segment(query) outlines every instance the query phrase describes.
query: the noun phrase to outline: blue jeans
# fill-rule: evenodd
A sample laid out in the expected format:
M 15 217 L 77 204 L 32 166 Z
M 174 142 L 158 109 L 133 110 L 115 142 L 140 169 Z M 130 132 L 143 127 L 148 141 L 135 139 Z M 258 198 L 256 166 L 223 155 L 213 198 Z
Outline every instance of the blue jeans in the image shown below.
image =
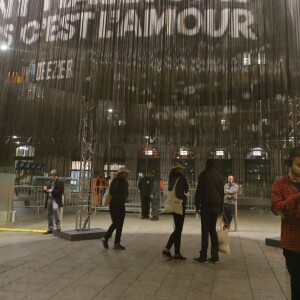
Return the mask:
M 54 199 L 50 199 L 50 197 L 47 202 L 47 207 L 48 225 L 48 230 L 53 231 L 54 227 L 53 221 L 53 217 L 55 217 L 55 223 L 58 228 L 60 225 L 60 208 Z
M 159 215 L 160 201 L 160 192 L 156 193 L 155 193 L 151 199 L 152 215 L 152 217 L 157 217 Z

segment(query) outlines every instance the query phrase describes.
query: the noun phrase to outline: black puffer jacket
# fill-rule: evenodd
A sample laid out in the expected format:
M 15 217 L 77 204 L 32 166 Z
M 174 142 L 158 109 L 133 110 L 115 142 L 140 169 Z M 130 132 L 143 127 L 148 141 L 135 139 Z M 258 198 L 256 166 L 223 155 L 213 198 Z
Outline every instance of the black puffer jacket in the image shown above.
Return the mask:
M 198 183 L 195 196 L 195 202 L 196 210 L 203 209 L 213 213 L 218 213 L 223 211 L 224 195 L 224 182 L 222 177 L 213 167 L 205 169 L 203 172 L 201 172 L 198 179 Z
M 169 175 L 169 177 L 168 190 L 171 191 L 177 179 L 178 179 L 175 190 L 176 196 L 178 199 L 182 199 L 183 201 L 183 207 L 185 206 L 187 201 L 187 197 L 185 194 L 189 191 L 189 187 L 185 177 L 184 175 L 173 170 L 172 170 Z
M 128 196 L 128 181 L 122 177 L 116 176 L 112 181 L 109 188 L 109 193 L 112 197 L 110 204 L 114 206 L 125 206 Z

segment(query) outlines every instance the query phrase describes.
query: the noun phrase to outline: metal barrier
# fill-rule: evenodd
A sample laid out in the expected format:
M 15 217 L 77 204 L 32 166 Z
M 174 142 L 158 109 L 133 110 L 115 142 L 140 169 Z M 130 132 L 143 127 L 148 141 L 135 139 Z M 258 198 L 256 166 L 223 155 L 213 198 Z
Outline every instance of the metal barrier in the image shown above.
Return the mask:
M 13 203 L 14 201 L 13 210 L 14 210 L 20 207 L 26 207 L 37 208 L 37 212 L 39 214 L 40 208 L 44 208 L 45 200 L 42 186 L 26 186 L 16 185 L 14 190 Z M 235 215 L 234 217 L 235 231 L 237 231 L 238 225 L 238 207 L 245 206 L 255 207 L 258 210 L 262 208 L 267 209 L 271 204 L 270 198 L 260 197 L 239 197 L 236 205 L 235 206 Z M 136 212 L 140 213 L 141 209 L 140 194 L 138 188 L 135 186 L 129 186 L 129 197 L 126 206 L 126 211 Z M 64 207 L 77 207 L 77 193 L 65 186 L 64 203 Z M 194 201 L 196 188 L 192 188 L 187 195 L 186 213 L 195 213 L 195 208 Z M 108 207 L 101 207 L 101 196 L 98 203 L 94 203 L 94 195 L 92 195 L 91 207 L 95 213 L 99 210 L 108 210 Z M 164 211 L 164 207 L 167 193 L 167 186 L 165 186 L 161 195 L 160 207 L 160 211 Z
M 39 209 L 44 206 L 44 194 L 42 191 L 42 187 L 34 186 L 28 186 L 16 185 L 14 191 L 13 202 L 14 200 L 14 208 L 23 207 L 32 207 L 37 208 L 39 214 Z
M 45 195 L 43 192 L 43 186 L 24 186 L 16 185 L 13 199 L 14 203 L 14 207 L 35 207 L 39 209 L 44 207 L 45 200 L 44 199 Z M 129 197 L 126 206 L 129 210 L 136 211 L 140 211 L 141 202 L 140 201 L 140 195 L 139 191 L 137 187 L 129 187 Z M 77 203 L 76 201 L 77 193 L 75 192 L 68 192 L 64 194 L 64 207 L 76 207 Z M 191 189 L 187 195 L 186 211 L 194 213 L 195 211 L 194 199 L 195 195 L 195 189 Z M 167 188 L 164 188 L 163 192 L 161 196 L 161 205 L 160 209 L 163 210 L 167 193 Z M 101 196 L 98 203 L 92 202 L 92 208 L 97 209 L 102 209 L 107 210 L 107 208 L 101 206 Z M 94 199 L 94 197 L 91 198 Z

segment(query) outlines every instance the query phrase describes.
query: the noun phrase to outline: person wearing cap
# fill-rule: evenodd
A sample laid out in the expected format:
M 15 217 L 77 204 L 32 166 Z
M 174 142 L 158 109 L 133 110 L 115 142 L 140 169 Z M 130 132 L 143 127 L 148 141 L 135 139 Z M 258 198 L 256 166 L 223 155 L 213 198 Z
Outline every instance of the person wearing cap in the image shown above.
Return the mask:
M 125 167 L 123 167 L 118 170 L 116 177 L 112 181 L 109 187 L 109 193 L 111 196 L 111 200 L 109 205 L 109 209 L 112 221 L 112 223 L 106 233 L 102 240 L 103 245 L 105 249 L 109 249 L 108 241 L 112 236 L 113 232 L 116 230 L 114 245 L 113 249 L 118 250 L 125 250 L 125 247 L 120 243 L 125 216 L 125 204 L 128 197 L 128 184 L 127 177 L 128 179 L 129 170 Z
M 291 296 L 291 300 L 300 300 L 300 147 L 295 147 L 290 150 L 289 157 L 289 173 L 281 178 L 277 179 L 272 186 L 272 204 L 271 209 L 273 213 L 281 218 L 281 245 L 286 262 L 286 266 L 290 276 Z
M 48 223 L 48 230 L 43 234 L 52 234 L 54 229 L 53 218 L 55 218 L 55 221 L 57 232 L 61 232 L 60 212 L 60 207 L 63 207 L 62 198 L 62 196 L 64 192 L 64 183 L 60 180 L 58 179 L 57 172 L 56 170 L 51 170 L 49 174 L 49 175 L 51 179 L 48 184 L 44 186 L 43 191 L 46 195 L 45 200 L 45 207 L 47 211 Z
M 204 172 L 203 170 L 199 175 L 197 189 L 196 187 L 195 200 L 196 212 L 200 214 L 201 218 L 201 245 L 200 256 L 193 260 L 200 263 L 208 263 L 208 261 L 215 264 L 219 264 L 218 245 L 218 238 L 216 228 L 217 218 L 222 215 L 224 202 L 224 183 L 222 175 L 217 172 L 214 167 L 214 160 L 210 158 L 206 160 Z M 207 259 L 208 243 L 210 237 L 211 244 L 211 258 Z
M 175 163 L 172 167 L 169 175 L 168 190 L 171 191 L 174 187 L 176 180 L 177 182 L 175 189 L 176 197 L 183 200 L 183 215 L 172 213 L 174 221 L 175 228 L 170 236 L 165 249 L 161 252 L 165 257 L 180 261 L 181 260 L 186 260 L 186 258 L 182 256 L 180 249 L 181 247 L 181 237 L 185 216 L 185 206 L 187 201 L 187 197 L 185 194 L 189 191 L 189 187 L 185 177 L 183 173 L 185 168 L 179 163 Z M 171 247 L 174 245 L 175 250 L 174 251 L 174 256 L 172 256 L 171 251 Z

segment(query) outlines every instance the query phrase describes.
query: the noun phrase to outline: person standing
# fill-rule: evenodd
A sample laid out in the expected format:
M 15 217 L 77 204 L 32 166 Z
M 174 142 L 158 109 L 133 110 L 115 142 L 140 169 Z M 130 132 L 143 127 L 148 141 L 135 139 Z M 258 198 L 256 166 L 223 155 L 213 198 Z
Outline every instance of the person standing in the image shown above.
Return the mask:
M 103 190 L 102 181 L 102 177 L 98 175 L 93 181 L 94 195 L 94 205 L 97 206 L 99 202 L 101 196 L 102 188 Z
M 185 206 L 187 201 L 187 197 L 185 194 L 189 191 L 189 187 L 185 177 L 183 173 L 185 168 L 179 163 L 175 163 L 171 169 L 171 171 L 169 175 L 168 190 L 171 191 L 176 183 L 175 192 L 177 198 L 183 200 L 182 207 L 183 205 L 183 211 L 182 215 L 176 213 L 172 213 L 173 216 L 175 229 L 170 236 L 165 248 L 162 252 L 162 256 L 163 255 L 168 258 L 172 258 L 175 260 L 186 260 L 186 258 L 182 256 L 180 251 L 181 245 L 181 237 L 185 216 Z M 173 257 L 170 250 L 173 245 L 175 249 Z
M 118 170 L 116 177 L 112 181 L 109 187 L 109 193 L 112 197 L 109 205 L 109 209 L 112 221 L 112 223 L 106 233 L 102 240 L 103 245 L 105 249 L 109 249 L 108 241 L 112 236 L 113 232 L 116 230 L 114 245 L 113 249 L 118 250 L 125 250 L 124 246 L 120 244 L 121 240 L 122 231 L 125 217 L 125 204 L 128 197 L 128 184 L 127 177 L 128 179 L 129 170 L 125 167 L 123 167 Z
M 231 222 L 235 212 L 235 207 L 237 200 L 237 196 L 239 189 L 239 185 L 234 182 L 234 176 L 230 175 L 229 177 L 228 175 L 228 183 L 225 184 L 224 189 L 224 209 L 223 214 L 224 226 L 224 230 L 229 231 L 231 228 Z
M 138 187 L 140 192 L 141 206 L 141 219 L 149 219 L 150 202 L 152 185 L 152 178 L 150 177 L 150 173 L 146 173 L 139 181 L 138 183 Z
M 200 214 L 201 218 L 201 245 L 200 256 L 193 259 L 197 262 L 204 263 L 212 262 L 211 263 L 219 264 L 218 245 L 218 238 L 216 230 L 216 225 L 218 216 L 222 215 L 224 198 L 224 184 L 222 176 L 214 169 L 214 159 L 207 159 L 205 165 L 205 169 L 199 174 L 198 183 L 196 190 L 195 199 L 196 212 Z M 210 237 L 211 244 L 211 257 L 207 261 L 208 242 Z
M 43 234 L 52 234 L 54 229 L 53 218 L 55 218 L 55 221 L 57 232 L 61 232 L 60 211 L 60 207 L 63 207 L 62 198 L 62 196 L 64 192 L 64 183 L 60 180 L 58 178 L 57 171 L 53 169 L 53 170 L 50 171 L 49 175 L 51 179 L 48 184 L 44 186 L 43 191 L 46 195 L 45 200 L 45 207 L 47 211 L 48 223 L 48 230 Z
M 152 181 L 151 188 L 151 196 L 150 196 L 152 212 L 152 216 L 151 221 L 158 221 L 159 219 L 160 199 L 160 179 L 158 175 L 155 170 L 151 170 L 150 173 Z
M 289 173 L 281 178 L 276 180 L 273 184 L 272 189 L 272 204 L 271 208 L 273 213 L 281 217 L 281 244 L 286 262 L 287 269 L 290 275 L 291 295 L 292 300 L 300 300 L 300 147 L 295 147 L 290 150 L 289 160 L 290 164 Z

